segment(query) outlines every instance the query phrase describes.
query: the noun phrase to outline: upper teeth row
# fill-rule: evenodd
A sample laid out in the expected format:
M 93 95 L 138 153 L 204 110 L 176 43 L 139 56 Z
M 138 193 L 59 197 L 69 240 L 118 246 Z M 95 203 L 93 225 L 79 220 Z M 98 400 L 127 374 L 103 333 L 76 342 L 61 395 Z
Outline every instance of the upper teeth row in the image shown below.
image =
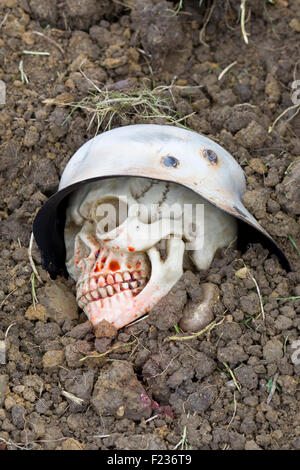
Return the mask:
M 142 277 L 144 273 L 140 271 L 134 271 L 130 273 L 128 272 L 121 273 L 121 272 L 114 273 L 116 274 L 101 275 L 97 278 L 99 287 L 103 287 L 107 285 L 111 285 L 116 283 L 120 283 L 136 280 Z
M 80 288 L 81 292 L 81 295 L 79 300 L 84 303 L 84 300 L 91 301 L 102 299 L 106 298 L 127 290 L 134 290 L 140 287 L 142 288 L 146 281 L 145 277 L 138 280 L 127 282 L 120 283 L 116 283 L 112 285 L 107 285 L 103 287 L 97 287 L 94 289 L 84 292 Z

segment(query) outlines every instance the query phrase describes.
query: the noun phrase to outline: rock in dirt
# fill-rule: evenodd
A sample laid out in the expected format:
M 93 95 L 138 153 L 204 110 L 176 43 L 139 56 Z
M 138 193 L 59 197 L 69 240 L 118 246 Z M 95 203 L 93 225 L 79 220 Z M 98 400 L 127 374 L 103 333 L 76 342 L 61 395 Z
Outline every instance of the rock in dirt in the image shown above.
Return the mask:
M 64 441 L 63 442 L 61 446 L 61 450 L 72 450 L 70 451 L 77 450 L 82 450 L 84 449 L 84 445 L 77 440 L 72 438 L 69 438 Z
M 45 322 L 47 319 L 47 312 L 46 308 L 42 305 L 38 303 L 30 306 L 29 306 L 25 313 L 25 318 L 29 320 L 38 320 L 42 322 Z
M 112 339 L 116 337 L 118 331 L 112 324 L 105 320 L 103 320 L 97 324 L 94 328 L 94 331 L 96 338 L 104 338 L 102 337 L 110 338 Z
M 51 322 L 45 324 L 41 322 L 37 322 L 37 323 L 33 331 L 34 336 L 37 344 L 41 344 L 44 341 L 55 340 L 56 338 L 62 334 L 61 329 L 57 323 Z
M 52 319 L 58 323 L 58 324 L 62 325 L 65 320 L 78 320 L 78 308 L 75 297 L 71 291 L 63 284 L 57 281 L 51 281 L 46 284 L 46 286 L 40 288 L 37 293 L 39 301 L 42 305 L 46 307 L 48 317 Z
M 300 20 L 298 18 L 294 18 L 290 21 L 289 26 L 293 31 L 294 31 L 299 33 L 300 31 Z
M 95 385 L 93 395 L 91 401 L 94 408 L 99 416 L 108 416 L 123 417 L 135 420 L 140 420 L 143 418 L 149 418 L 152 412 L 150 399 L 144 401 L 143 397 L 147 397 L 144 388 L 138 380 L 130 364 L 123 361 L 121 362 L 113 362 L 101 370 L 97 381 Z
M 12 420 L 13 424 L 19 429 L 23 429 L 24 428 L 25 420 L 25 409 L 24 407 L 19 405 L 14 405 L 11 410 Z
M 286 211 L 293 215 L 300 215 L 300 160 L 291 165 L 287 175 L 282 182 L 278 187 L 279 199 L 280 203 Z
M 249 390 L 256 389 L 258 384 L 258 378 L 252 367 L 250 366 L 242 365 L 244 366 L 239 367 L 235 372 L 236 379 L 240 382 L 241 385 Z
M 150 0 L 139 0 L 133 3 L 133 8 L 131 12 L 132 26 L 135 30 L 139 32 L 139 35 L 143 49 L 149 54 L 153 62 L 157 67 L 162 65 L 166 56 L 180 48 L 184 41 L 184 34 L 182 29 L 180 16 L 174 14 L 174 5 L 170 2 L 164 0 L 157 2 Z
M 199 392 L 192 393 L 188 398 L 186 402 L 186 409 L 193 413 L 202 411 L 206 411 L 215 401 L 217 397 L 217 391 L 215 386 L 208 385 L 206 386 L 204 385 Z
M 29 0 L 29 5 L 30 11 L 33 17 L 39 20 L 43 26 L 48 26 L 46 25 L 50 23 L 55 24 L 57 20 L 57 0 L 53 0 L 50 2 L 40 2 L 40 0 Z
M 68 336 L 69 336 L 76 339 L 84 339 L 87 334 L 92 332 L 93 330 L 93 324 L 88 321 L 85 322 L 77 325 L 73 328 L 71 330 L 68 334 Z
M 166 450 L 166 446 L 164 442 L 160 437 L 153 434 L 135 434 L 137 435 L 132 435 L 128 437 L 124 436 L 117 438 L 115 442 L 115 446 L 116 450 L 155 450 L 153 451 L 162 450 Z
M 245 450 L 262 450 L 261 447 L 258 446 L 254 440 L 249 440 L 251 441 L 247 441 L 245 445 Z
M 60 369 L 59 376 L 64 388 L 64 390 L 70 393 L 76 397 L 83 400 L 83 401 L 80 405 L 75 403 L 72 399 L 67 399 L 70 405 L 70 411 L 73 413 L 81 412 L 87 407 L 89 403 L 94 381 L 94 370 L 90 369 L 86 371 L 82 371 L 81 369 L 77 369 L 72 371 L 68 371 L 64 369 Z
M 0 375 L 0 407 L 2 407 L 4 402 L 7 388 L 8 382 L 8 375 Z
M 80 362 L 80 358 L 81 359 L 91 353 L 92 349 L 92 345 L 88 342 L 84 340 L 79 340 L 79 341 L 67 345 L 65 349 L 65 354 L 68 367 L 76 367 L 83 366 L 85 362 Z
M 177 324 L 179 319 L 182 315 L 183 308 L 186 303 L 187 297 L 186 291 L 184 285 L 183 275 L 181 279 L 177 282 L 170 292 L 157 303 L 150 311 L 149 316 L 146 321 L 149 325 L 154 325 L 160 330 L 167 330 Z
M 235 138 L 238 144 L 248 149 L 254 149 L 261 148 L 265 142 L 267 138 L 267 133 L 265 129 L 259 124 L 253 120 L 246 128 L 242 129 L 236 134 Z
M 205 377 L 209 376 L 213 373 L 217 366 L 216 362 L 212 359 L 203 353 L 198 351 L 195 355 L 194 367 L 197 379 L 201 380 Z
M 234 342 L 231 342 L 233 343 L 225 347 L 222 347 L 218 348 L 217 355 L 218 360 L 223 363 L 224 362 L 229 363 L 229 364 L 232 368 L 241 362 L 246 361 L 248 358 L 248 354 L 246 354 L 242 346 L 239 345 Z
M 64 352 L 61 350 L 50 350 L 45 353 L 42 360 L 43 368 L 46 370 L 55 368 L 63 364 L 64 360 Z
M 283 346 L 281 342 L 277 339 L 270 339 L 266 344 L 263 349 L 263 355 L 264 359 L 268 362 L 274 362 L 278 361 L 282 358 L 283 354 Z

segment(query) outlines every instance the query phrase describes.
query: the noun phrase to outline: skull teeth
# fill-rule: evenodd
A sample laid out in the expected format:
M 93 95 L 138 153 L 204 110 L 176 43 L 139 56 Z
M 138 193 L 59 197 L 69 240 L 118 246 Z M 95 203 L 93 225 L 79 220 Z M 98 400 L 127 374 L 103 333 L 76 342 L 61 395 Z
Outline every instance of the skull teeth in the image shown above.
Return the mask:
M 80 307 L 83 308 L 88 303 L 102 299 L 105 299 L 121 293 L 132 296 L 133 295 L 137 295 L 143 288 L 147 280 L 147 279 L 141 275 L 146 273 L 139 271 L 130 272 L 109 274 L 105 276 L 101 274 L 98 278 L 94 276 L 89 279 L 85 279 L 81 284 L 78 290 L 79 296 L 78 302 Z

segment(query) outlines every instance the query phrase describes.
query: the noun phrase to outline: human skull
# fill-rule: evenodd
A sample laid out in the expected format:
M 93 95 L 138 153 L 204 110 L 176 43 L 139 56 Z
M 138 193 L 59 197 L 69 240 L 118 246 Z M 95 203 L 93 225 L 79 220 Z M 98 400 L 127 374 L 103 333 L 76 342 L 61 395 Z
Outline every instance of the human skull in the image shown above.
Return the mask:
M 164 182 L 152 179 L 135 177 L 128 178 L 116 177 L 86 184 L 72 194 L 68 202 L 64 234 L 66 250 L 66 266 L 70 275 L 76 282 L 78 304 L 84 311 L 94 326 L 105 319 L 117 328 L 121 328 L 148 312 L 158 301 L 168 293 L 183 274 L 183 256 L 188 253 L 197 270 L 208 269 L 217 249 L 228 246 L 237 237 L 237 223 L 235 218 L 220 210 L 189 189 L 175 183 Z

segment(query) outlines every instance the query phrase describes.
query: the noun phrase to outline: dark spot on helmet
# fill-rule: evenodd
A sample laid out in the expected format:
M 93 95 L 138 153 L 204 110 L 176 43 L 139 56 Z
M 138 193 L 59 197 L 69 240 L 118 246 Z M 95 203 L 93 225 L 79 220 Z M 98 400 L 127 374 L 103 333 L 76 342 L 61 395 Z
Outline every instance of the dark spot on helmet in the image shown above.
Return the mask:
M 161 161 L 163 165 L 167 167 L 171 167 L 175 168 L 179 166 L 179 160 L 176 158 L 172 156 L 165 156 L 167 157 L 162 157 Z
M 215 165 L 218 163 L 218 157 L 216 153 L 213 150 L 209 149 L 204 149 L 202 152 L 204 157 L 212 164 Z

